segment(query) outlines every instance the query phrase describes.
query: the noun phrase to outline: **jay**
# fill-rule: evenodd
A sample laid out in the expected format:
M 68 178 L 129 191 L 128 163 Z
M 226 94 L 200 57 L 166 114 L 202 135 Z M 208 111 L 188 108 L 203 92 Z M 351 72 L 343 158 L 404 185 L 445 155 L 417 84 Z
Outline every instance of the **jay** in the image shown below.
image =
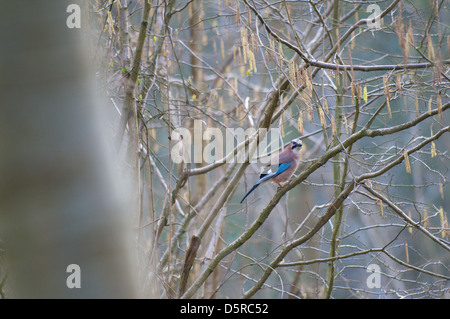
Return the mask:
M 266 167 L 271 169 L 266 173 L 262 173 L 259 178 L 255 185 L 249 190 L 241 201 L 241 203 L 247 198 L 249 194 L 253 192 L 259 185 L 269 180 L 277 184 L 280 188 L 282 187 L 281 183 L 288 181 L 290 182 L 290 178 L 296 170 L 299 163 L 299 156 L 302 145 L 302 141 L 298 138 L 291 141 L 286 149 L 285 149 L 280 153 L 271 158 L 271 162 Z M 272 173 L 272 169 L 277 170 Z

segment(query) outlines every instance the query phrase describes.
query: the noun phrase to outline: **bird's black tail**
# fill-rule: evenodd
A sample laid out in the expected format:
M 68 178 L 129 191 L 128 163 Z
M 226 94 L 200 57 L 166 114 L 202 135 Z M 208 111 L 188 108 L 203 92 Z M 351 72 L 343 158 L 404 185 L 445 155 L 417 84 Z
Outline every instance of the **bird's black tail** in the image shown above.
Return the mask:
M 243 198 L 240 203 L 241 203 L 246 199 L 248 195 L 256 189 L 260 184 L 261 183 L 258 183 L 254 185 L 246 194 Z

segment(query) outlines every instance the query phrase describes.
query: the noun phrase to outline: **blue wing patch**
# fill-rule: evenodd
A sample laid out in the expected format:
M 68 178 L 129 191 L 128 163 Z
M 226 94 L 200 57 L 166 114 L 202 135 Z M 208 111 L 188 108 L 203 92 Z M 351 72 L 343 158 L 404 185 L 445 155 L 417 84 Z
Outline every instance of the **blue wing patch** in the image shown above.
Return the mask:
M 292 163 L 282 163 L 284 164 L 280 164 L 277 171 L 276 170 L 275 176 L 276 176 L 282 173 L 290 167 Z
M 279 165 L 277 171 L 274 173 L 273 174 L 270 170 L 268 173 L 263 173 L 260 175 L 260 179 L 258 180 L 257 184 L 260 184 L 271 179 L 272 178 L 277 176 L 282 173 L 290 167 L 292 163 L 284 163 Z
M 241 203 L 246 199 L 248 195 L 256 189 L 261 183 L 265 182 L 287 170 L 291 165 L 293 163 L 284 163 L 279 165 L 277 170 L 274 174 L 270 171 L 266 173 L 261 173 L 260 178 L 256 184 L 249 190 L 241 201 Z
M 282 173 L 290 167 L 292 163 L 284 163 L 279 165 L 277 170 L 274 174 L 270 171 L 266 173 L 261 173 L 260 178 L 256 184 L 249 190 L 241 201 L 241 203 L 246 199 L 248 195 L 252 192 L 262 183 L 269 180 L 274 177 Z

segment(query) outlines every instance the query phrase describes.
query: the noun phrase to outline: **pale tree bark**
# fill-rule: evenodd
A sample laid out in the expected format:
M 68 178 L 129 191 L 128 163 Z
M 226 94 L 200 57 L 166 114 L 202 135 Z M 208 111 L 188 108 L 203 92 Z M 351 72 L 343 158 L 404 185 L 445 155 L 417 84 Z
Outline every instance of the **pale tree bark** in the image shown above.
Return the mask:
M 191 14 L 189 22 L 191 26 L 190 33 L 190 48 L 193 53 L 191 56 L 191 68 L 193 84 L 192 95 L 196 95 L 196 99 L 200 98 L 201 93 L 205 88 L 203 87 L 204 83 L 204 76 L 202 68 L 202 61 L 199 59 L 202 55 L 202 38 L 204 35 L 203 29 L 202 14 L 203 13 L 202 2 L 198 0 L 194 0 L 190 5 L 190 10 Z M 206 192 L 208 182 L 205 175 L 200 175 L 196 177 L 195 186 L 196 189 L 193 195 L 193 203 L 197 203 L 200 199 L 202 194 Z M 197 167 L 203 167 L 206 163 L 198 163 Z M 199 148 L 198 151 L 203 153 L 203 149 Z M 202 157 L 202 153 L 196 156 Z M 194 103 L 198 103 L 195 100 Z
M 128 27 L 128 0 L 121 0 L 116 2 L 117 9 L 119 13 L 118 13 L 120 28 L 119 26 L 120 39 L 119 44 L 121 47 L 121 52 L 122 56 L 121 57 L 123 62 L 123 66 L 128 67 L 130 63 L 131 47 L 130 49 L 129 36 L 130 38 Z
M 0 5 L 0 36 L 2 43 L 0 51 L 2 75 L 0 79 L 0 146 L 2 150 L 0 157 L 0 213 L 1 237 L 5 244 L 11 273 L 9 280 L 11 297 L 42 298 L 110 298 L 135 296 L 133 282 L 130 272 L 129 240 L 122 208 L 124 191 L 120 194 L 112 167 L 104 133 L 104 126 L 97 108 L 101 103 L 88 76 L 91 72 L 86 63 L 82 39 L 85 35 L 83 27 L 87 18 L 82 11 L 81 29 L 70 29 L 66 26 L 67 6 L 73 3 L 82 4 L 76 1 L 43 1 L 3 1 Z M 68 276 L 67 267 L 72 264 L 80 265 L 81 288 L 69 289 L 66 283 Z

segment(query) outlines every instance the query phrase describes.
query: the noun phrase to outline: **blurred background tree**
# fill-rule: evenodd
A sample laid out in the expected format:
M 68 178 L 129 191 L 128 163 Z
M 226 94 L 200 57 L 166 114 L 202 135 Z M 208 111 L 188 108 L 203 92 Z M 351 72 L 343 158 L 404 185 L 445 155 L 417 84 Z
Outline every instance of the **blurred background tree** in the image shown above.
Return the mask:
M 104 101 L 95 86 L 94 72 L 88 58 L 86 43 L 83 38 L 87 33 L 87 18 L 81 14 L 82 29 L 70 29 L 66 23 L 71 12 L 66 12 L 69 5 L 77 4 L 80 9 L 86 4 L 80 1 L 54 1 L 46 0 L 33 2 L 19 1 L 0 3 L 0 36 L 3 43 L 0 50 L 0 67 L 2 71 L 0 79 L 0 172 L 0 293 L 3 298 L 111 298 L 136 296 L 132 270 L 133 260 L 129 222 L 126 216 L 126 193 L 118 182 L 123 178 L 117 171 L 118 166 L 110 150 Z M 71 283 L 76 283 L 78 288 L 71 288 Z

